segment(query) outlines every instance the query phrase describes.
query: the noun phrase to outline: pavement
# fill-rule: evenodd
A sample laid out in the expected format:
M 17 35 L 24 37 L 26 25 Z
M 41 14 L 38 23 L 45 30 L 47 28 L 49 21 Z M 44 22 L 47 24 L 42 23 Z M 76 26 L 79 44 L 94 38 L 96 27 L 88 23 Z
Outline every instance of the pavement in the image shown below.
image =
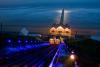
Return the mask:
M 18 66 L 28 67 L 32 66 L 30 67 L 45 67 L 43 66 L 48 67 L 64 67 L 64 66 L 63 62 L 62 62 L 58 60 L 62 58 L 60 57 L 64 57 L 68 55 L 69 53 L 65 44 L 63 43 L 57 46 L 48 45 L 50 44 L 48 43 L 43 43 L 39 45 L 35 45 L 31 46 L 33 45 L 29 45 L 22 47 L 5 47 L 7 48 L 3 51 L 1 51 L 0 60 L 0 66 L 6 66 L 4 67 L 13 66 L 19 67 Z

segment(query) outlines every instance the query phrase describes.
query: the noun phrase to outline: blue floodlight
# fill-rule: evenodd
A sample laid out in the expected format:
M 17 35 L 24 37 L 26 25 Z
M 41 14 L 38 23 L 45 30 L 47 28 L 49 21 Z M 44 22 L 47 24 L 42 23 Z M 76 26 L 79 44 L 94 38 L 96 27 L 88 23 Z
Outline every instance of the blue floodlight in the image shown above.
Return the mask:
M 7 42 L 10 43 L 12 42 L 11 39 L 8 39 Z
M 18 40 L 18 43 L 21 43 L 21 40 Z
M 28 40 L 25 40 L 25 43 L 28 43 Z
M 33 42 L 31 39 L 31 44 Z

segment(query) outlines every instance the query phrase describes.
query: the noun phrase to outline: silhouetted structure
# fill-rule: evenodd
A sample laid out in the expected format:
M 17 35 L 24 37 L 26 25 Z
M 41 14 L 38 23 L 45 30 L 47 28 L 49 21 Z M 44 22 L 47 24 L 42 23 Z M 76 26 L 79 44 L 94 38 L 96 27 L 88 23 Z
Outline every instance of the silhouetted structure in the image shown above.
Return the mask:
M 64 9 L 62 9 L 62 12 L 60 22 L 59 24 L 54 23 L 50 29 L 50 34 L 53 35 L 57 35 L 66 36 L 70 37 L 71 35 L 71 30 L 69 25 L 67 24 L 64 25 L 63 23 L 64 21 Z

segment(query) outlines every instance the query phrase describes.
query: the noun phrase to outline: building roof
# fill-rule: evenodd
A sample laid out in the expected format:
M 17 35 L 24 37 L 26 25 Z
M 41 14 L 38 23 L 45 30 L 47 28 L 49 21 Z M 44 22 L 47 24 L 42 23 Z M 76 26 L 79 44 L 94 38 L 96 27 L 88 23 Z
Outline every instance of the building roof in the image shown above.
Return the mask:
M 53 24 L 52 27 L 58 28 L 56 27 L 62 26 L 64 28 L 70 28 L 70 27 L 67 23 L 66 25 L 62 24 Z

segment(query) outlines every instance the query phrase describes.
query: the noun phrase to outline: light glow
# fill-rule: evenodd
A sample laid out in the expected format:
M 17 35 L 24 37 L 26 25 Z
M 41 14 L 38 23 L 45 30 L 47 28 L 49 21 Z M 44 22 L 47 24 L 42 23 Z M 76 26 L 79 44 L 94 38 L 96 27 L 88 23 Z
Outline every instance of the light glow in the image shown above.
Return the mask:
M 61 31 L 64 32 L 64 28 L 61 26 L 60 25 L 57 29 L 57 31 Z
M 75 59 L 75 55 L 71 54 L 73 55 L 70 55 L 70 59 L 74 60 Z
M 69 13 L 72 12 L 68 10 L 64 10 L 64 13 Z M 61 14 L 62 12 L 62 10 L 56 10 L 56 12 Z
M 21 43 L 21 40 L 18 40 L 18 43 Z
M 54 44 L 54 39 L 51 38 L 49 41 L 50 44 Z
M 9 38 L 7 42 L 10 43 L 12 42 Z

